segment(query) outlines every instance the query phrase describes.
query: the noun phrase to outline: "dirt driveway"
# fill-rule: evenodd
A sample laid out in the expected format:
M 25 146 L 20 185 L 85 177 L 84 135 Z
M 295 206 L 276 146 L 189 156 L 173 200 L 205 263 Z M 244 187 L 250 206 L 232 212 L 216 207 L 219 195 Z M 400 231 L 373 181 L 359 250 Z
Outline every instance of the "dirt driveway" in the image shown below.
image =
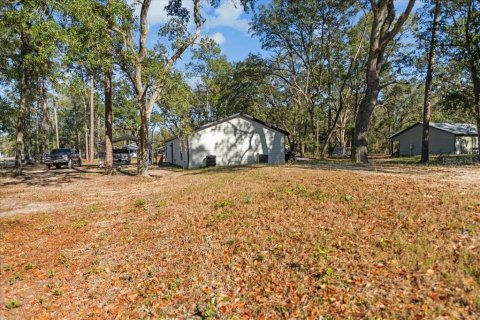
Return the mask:
M 111 177 L 103 177 L 102 170 L 95 167 L 86 167 L 82 168 L 47 170 L 40 166 L 27 168 L 21 177 L 15 177 L 4 172 L 0 179 L 0 218 L 20 214 L 31 214 L 37 212 L 46 212 L 78 206 L 86 206 L 101 202 L 117 201 L 123 198 L 129 198 L 137 194 L 140 195 L 146 191 L 135 189 L 135 181 L 143 178 L 134 176 L 135 168 L 131 167 L 124 167 L 117 174 Z M 151 182 L 160 186 L 182 174 L 177 170 L 152 168 L 151 173 Z

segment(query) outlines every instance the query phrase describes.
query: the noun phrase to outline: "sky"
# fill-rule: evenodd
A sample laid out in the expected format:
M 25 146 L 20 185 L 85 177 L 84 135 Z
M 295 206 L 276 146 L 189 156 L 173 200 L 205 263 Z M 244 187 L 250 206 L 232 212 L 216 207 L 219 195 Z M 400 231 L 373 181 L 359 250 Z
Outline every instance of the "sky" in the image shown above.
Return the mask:
M 202 27 L 202 37 L 207 35 L 216 41 L 222 49 L 222 53 L 226 55 L 229 61 L 239 61 L 244 59 L 251 53 L 265 53 L 261 47 L 260 39 L 249 32 L 249 24 L 253 15 L 252 12 L 245 13 L 238 0 L 221 0 L 218 7 L 210 7 L 204 4 L 202 11 L 202 17 L 207 20 Z M 150 28 L 148 40 L 148 45 L 151 47 L 156 43 L 158 30 L 169 18 L 164 9 L 169 0 L 153 0 L 148 17 Z M 183 55 L 181 60 L 177 63 L 176 68 L 182 70 L 190 60 L 191 57 L 190 50 Z M 406 7 L 408 0 L 394 0 L 398 13 L 402 12 Z M 182 0 L 183 6 L 193 12 L 193 0 Z M 255 5 L 268 4 L 271 0 L 257 0 Z M 417 0 L 414 10 L 424 5 L 422 1 Z M 194 31 L 193 18 L 190 18 L 190 29 Z
M 210 37 L 220 45 L 223 54 L 225 54 L 230 61 L 236 61 L 243 60 L 250 53 L 256 53 L 262 51 L 260 42 L 258 37 L 253 37 L 249 32 L 249 23 L 252 17 L 252 12 L 246 14 L 238 1 L 232 0 L 221 0 L 219 7 L 211 7 L 204 4 L 202 11 L 202 16 L 205 20 L 201 30 L 201 35 Z M 169 18 L 164 9 L 169 0 L 152 0 L 152 4 L 149 11 L 148 20 L 150 28 L 148 38 L 148 44 L 151 48 L 158 39 L 157 34 L 159 29 Z M 192 0 L 183 0 L 183 6 L 192 12 Z M 189 63 L 190 54 L 188 51 L 182 58 L 181 64 Z M 190 20 L 190 29 L 194 31 L 193 17 Z M 256 3 L 266 3 L 270 0 L 263 0 Z

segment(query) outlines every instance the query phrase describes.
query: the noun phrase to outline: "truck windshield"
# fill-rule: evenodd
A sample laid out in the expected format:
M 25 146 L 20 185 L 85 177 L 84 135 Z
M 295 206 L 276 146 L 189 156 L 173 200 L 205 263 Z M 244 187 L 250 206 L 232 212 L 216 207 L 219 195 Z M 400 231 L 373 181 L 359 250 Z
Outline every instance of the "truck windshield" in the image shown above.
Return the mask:
M 71 153 L 70 149 L 62 148 L 64 149 L 54 149 L 49 153 L 52 155 L 57 155 L 62 154 L 60 155 L 66 154 L 67 154 L 67 155 Z
M 128 150 L 124 149 L 113 149 L 113 153 L 116 154 L 128 154 Z

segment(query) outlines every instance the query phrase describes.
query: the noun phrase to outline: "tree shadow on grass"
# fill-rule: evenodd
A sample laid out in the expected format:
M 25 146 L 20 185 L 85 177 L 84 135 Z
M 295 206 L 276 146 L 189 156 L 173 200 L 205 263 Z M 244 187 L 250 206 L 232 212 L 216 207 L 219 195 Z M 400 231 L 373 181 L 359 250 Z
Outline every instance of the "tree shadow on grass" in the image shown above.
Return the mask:
M 249 165 L 226 166 L 209 167 L 198 169 L 192 169 L 188 171 L 185 175 L 208 175 L 220 173 L 238 173 L 248 171 L 256 170 L 267 167 L 281 167 L 284 165 L 264 164 L 253 164 Z
M 413 175 L 426 176 L 438 173 L 447 173 L 451 171 L 447 168 L 445 168 L 415 163 L 383 162 L 378 162 L 374 161 L 368 164 L 357 164 L 349 161 L 328 163 L 330 161 L 316 161 L 312 162 L 298 163 L 292 166 L 294 168 L 314 170 L 316 169 L 330 171 L 346 171 L 359 172 L 378 173 L 398 175 Z
M 0 182 L 0 186 L 6 187 L 10 186 L 21 185 L 23 184 L 29 186 L 50 186 L 59 185 L 65 183 L 72 183 L 81 180 L 88 180 L 88 175 L 95 174 L 102 174 L 104 170 L 86 167 L 78 167 L 71 169 L 64 168 L 47 170 L 47 169 L 41 169 L 37 167 L 27 167 L 21 175 L 14 175 L 14 169 L 2 173 L 2 177 L 7 178 L 11 178 L 12 180 L 4 182 Z

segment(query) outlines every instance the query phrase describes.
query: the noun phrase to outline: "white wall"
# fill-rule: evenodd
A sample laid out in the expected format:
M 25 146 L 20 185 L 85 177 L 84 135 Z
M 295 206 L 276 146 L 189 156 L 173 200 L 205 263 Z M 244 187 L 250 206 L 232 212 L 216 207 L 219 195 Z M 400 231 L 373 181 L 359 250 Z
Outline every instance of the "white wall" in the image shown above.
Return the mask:
M 190 154 L 190 168 L 197 168 L 206 166 L 206 155 L 215 155 L 217 166 L 239 165 L 257 163 L 260 154 L 267 154 L 269 163 L 284 163 L 284 148 L 285 138 L 283 133 L 241 116 L 234 118 L 196 132 L 189 138 Z
M 475 136 L 457 136 L 456 139 L 456 144 L 455 153 L 458 154 L 472 154 L 474 148 L 478 148 L 478 138 Z
M 166 157 L 166 162 L 186 168 L 187 166 L 187 157 L 188 157 L 186 144 L 187 143 L 181 144 L 179 138 L 172 140 L 165 143 Z

